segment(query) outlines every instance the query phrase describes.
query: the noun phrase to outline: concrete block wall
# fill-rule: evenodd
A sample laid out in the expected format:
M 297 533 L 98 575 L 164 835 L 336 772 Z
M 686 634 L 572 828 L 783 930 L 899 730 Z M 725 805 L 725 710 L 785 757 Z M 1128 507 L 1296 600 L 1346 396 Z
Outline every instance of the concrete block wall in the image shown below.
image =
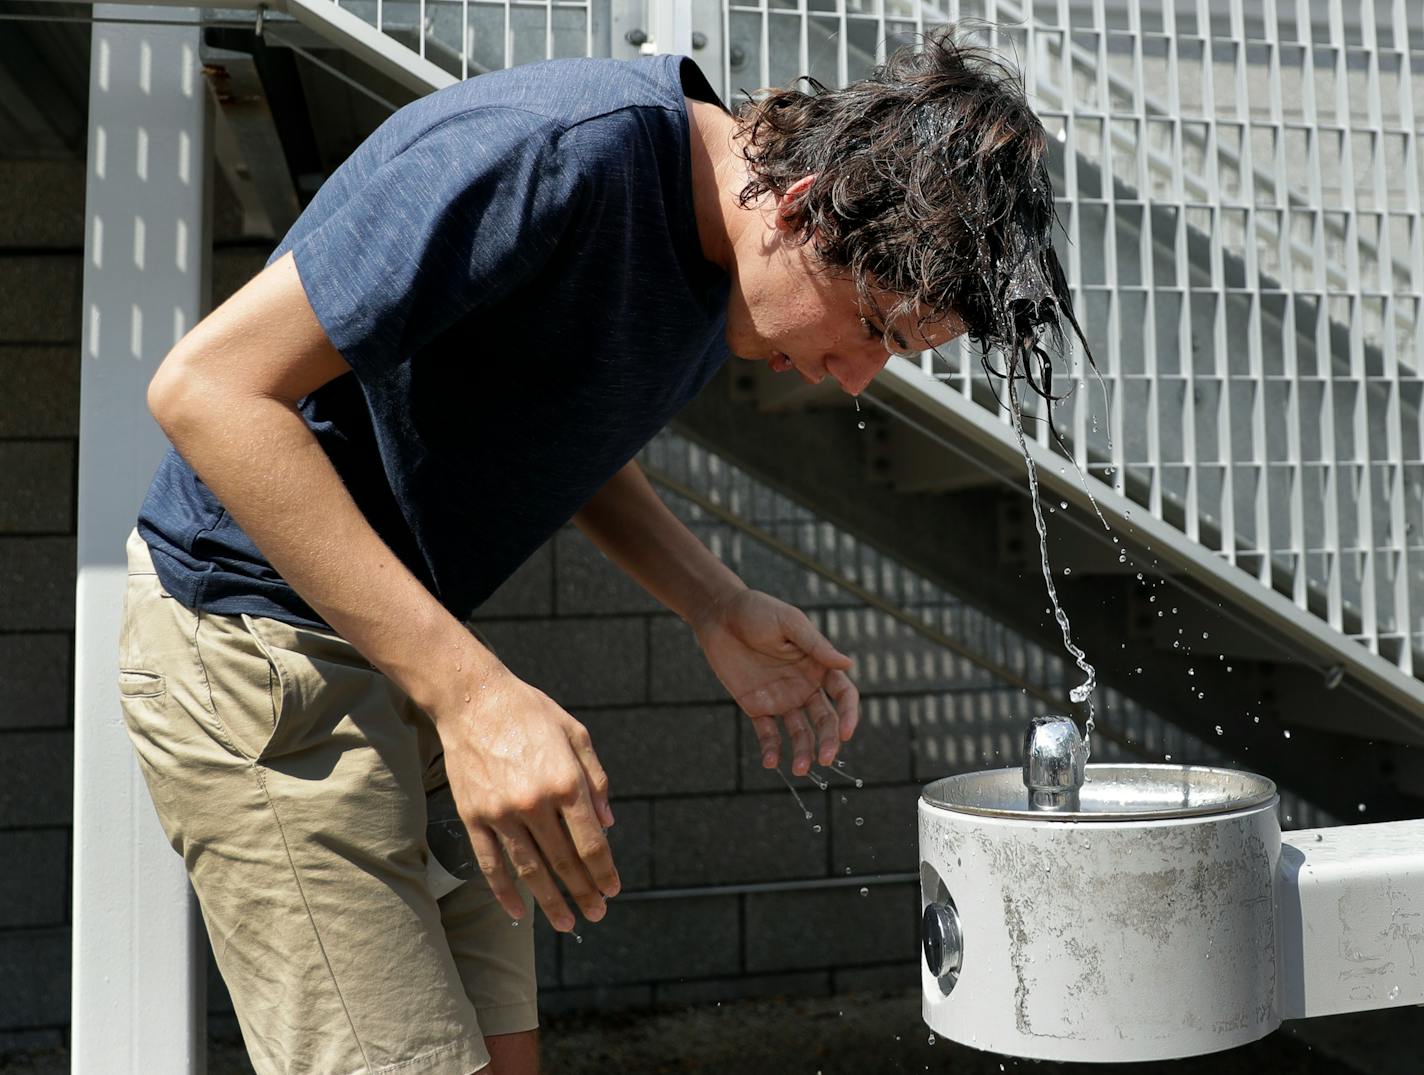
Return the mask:
M 46 1045 L 61 1042 L 68 1015 L 73 622 L 75 566 L 75 485 L 78 415 L 79 308 L 82 271 L 84 168 L 78 161 L 0 161 L 0 184 L 10 208 L 0 212 L 0 755 L 6 772 L 0 783 L 0 1043 Z

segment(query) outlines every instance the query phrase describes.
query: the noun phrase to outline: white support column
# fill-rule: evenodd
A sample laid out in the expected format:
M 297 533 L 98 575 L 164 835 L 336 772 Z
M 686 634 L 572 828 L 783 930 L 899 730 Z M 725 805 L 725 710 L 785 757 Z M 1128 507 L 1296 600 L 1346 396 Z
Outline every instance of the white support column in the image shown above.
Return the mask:
M 122 724 L 116 680 L 118 627 L 125 582 L 124 541 L 165 443 L 145 406 L 146 385 L 162 357 L 207 308 L 208 186 L 207 96 L 200 68 L 196 9 L 95 4 L 95 17 L 185 23 L 189 25 L 94 25 L 92 41 L 82 338 L 76 639 L 72 1070 L 164 1075 L 202 1071 L 205 1045 L 203 940 L 197 909 L 180 860 L 163 835 Z

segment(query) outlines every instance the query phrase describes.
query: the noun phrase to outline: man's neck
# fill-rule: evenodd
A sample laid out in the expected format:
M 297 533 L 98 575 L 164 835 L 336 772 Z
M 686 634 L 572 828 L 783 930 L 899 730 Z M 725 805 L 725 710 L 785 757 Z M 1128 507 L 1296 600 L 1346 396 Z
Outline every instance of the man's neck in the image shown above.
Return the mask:
M 716 104 L 688 99 L 689 130 L 691 136 L 693 195 L 699 238 L 705 258 L 730 274 L 733 270 L 734 248 L 746 212 L 738 202 L 738 195 L 746 180 L 745 163 L 735 145 L 736 122 Z

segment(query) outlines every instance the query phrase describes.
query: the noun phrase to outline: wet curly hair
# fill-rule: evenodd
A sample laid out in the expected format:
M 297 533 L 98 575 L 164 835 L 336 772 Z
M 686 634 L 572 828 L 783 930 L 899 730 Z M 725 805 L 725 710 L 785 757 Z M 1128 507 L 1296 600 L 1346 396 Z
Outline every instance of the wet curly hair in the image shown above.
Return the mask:
M 929 326 L 956 315 L 979 346 L 990 381 L 1007 380 L 1011 403 L 1019 377 L 1044 398 L 1053 400 L 1053 361 L 1044 339 L 1061 355 L 1066 323 L 1094 362 L 1073 311 L 1070 289 L 1053 247 L 1054 195 L 1047 165 L 1049 138 L 1028 103 L 1019 73 L 994 51 L 970 44 L 954 27 L 942 27 L 899 49 L 865 78 L 833 90 L 810 78 L 754 96 L 738 117 L 738 139 L 750 176 L 738 199 L 745 208 L 772 194 L 782 196 L 805 175 L 815 179 L 788 209 L 795 240 L 810 243 L 825 270 L 853 279 L 861 302 L 880 317 L 890 339 L 892 325 Z M 881 291 L 897 297 L 887 309 L 876 298 Z M 993 366 L 994 351 L 1003 354 L 1004 369 Z

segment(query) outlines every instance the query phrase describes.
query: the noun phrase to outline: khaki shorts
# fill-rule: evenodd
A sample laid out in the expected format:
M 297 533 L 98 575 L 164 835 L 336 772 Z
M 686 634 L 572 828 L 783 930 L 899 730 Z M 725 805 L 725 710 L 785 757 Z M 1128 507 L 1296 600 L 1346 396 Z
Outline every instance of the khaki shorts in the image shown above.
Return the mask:
M 489 1063 L 483 1036 L 521 1032 L 538 1026 L 531 913 L 514 925 L 480 876 L 453 812 L 438 738 L 430 720 L 340 637 L 263 618 L 193 612 L 161 590 L 145 542 L 134 532 L 128 540 L 128 581 L 120 649 L 120 685 L 125 721 L 165 833 L 184 860 L 257 1073 L 378 1073 L 466 1075 Z M 474 877 L 459 883 L 449 870 Z

